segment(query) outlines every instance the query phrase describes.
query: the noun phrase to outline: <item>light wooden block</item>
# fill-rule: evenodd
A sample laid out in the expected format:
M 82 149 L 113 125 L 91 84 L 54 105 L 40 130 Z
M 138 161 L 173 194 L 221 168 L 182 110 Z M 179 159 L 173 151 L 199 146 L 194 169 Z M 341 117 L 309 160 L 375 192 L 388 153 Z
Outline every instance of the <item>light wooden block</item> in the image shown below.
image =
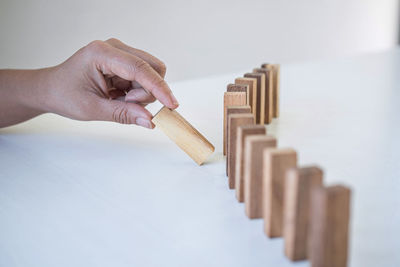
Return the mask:
M 238 128 L 237 137 L 235 167 L 235 182 L 236 196 L 239 202 L 244 202 L 244 146 L 245 142 L 244 141 L 247 136 L 254 135 L 266 135 L 266 129 L 264 125 L 248 125 L 246 126 L 241 126 Z
M 315 166 L 306 167 L 289 169 L 286 173 L 285 189 L 284 194 L 284 224 L 283 233 L 285 245 L 285 254 L 291 261 L 303 260 L 307 258 L 308 238 L 311 199 L 311 193 L 314 187 L 322 185 L 323 171 L 319 168 Z
M 242 92 L 225 92 L 224 95 L 224 108 L 223 113 L 224 111 L 223 124 L 223 155 L 226 155 L 226 140 L 225 136 L 228 134 L 225 131 L 227 127 L 227 116 L 226 114 L 227 110 L 227 106 L 235 106 L 246 105 L 247 98 L 246 93 Z
M 153 117 L 152 121 L 156 126 L 156 127 L 160 129 L 173 141 L 194 160 L 197 164 L 201 165 L 215 150 L 213 145 L 198 131 L 177 112 L 166 107 L 164 107 Z
M 263 181 L 263 205 L 264 227 L 264 231 L 268 237 L 281 237 L 283 233 L 283 207 L 285 184 L 285 174 L 288 169 L 296 167 L 297 163 L 297 155 L 296 151 L 290 148 L 273 148 L 264 150 L 264 158 L 263 173 L 264 177 Z
M 347 267 L 348 251 L 349 221 L 350 217 L 350 202 L 351 190 L 345 186 L 337 185 L 338 186 L 320 187 L 316 188 L 312 191 L 311 204 L 311 221 L 309 241 L 309 248 L 308 252 L 312 267 Z
M 245 105 L 247 106 L 245 106 L 228 106 L 226 110 L 227 117 L 228 119 L 231 114 L 247 114 L 245 113 L 252 114 L 250 106 Z M 228 124 L 227 122 L 226 127 L 224 130 L 225 136 L 224 135 L 225 148 L 224 146 L 225 151 L 227 151 L 228 137 L 229 128 L 228 130 Z M 225 164 L 227 165 L 227 163 Z M 227 168 L 229 167 L 225 167 Z M 228 171 L 227 172 L 228 174 Z
M 255 122 L 254 116 L 250 113 L 246 114 L 233 114 L 229 116 L 228 121 L 228 136 L 227 159 L 227 174 L 229 178 L 229 188 L 234 190 L 235 186 L 235 170 L 234 166 L 235 162 L 237 133 L 239 126 L 249 125 L 253 125 Z
M 252 70 L 254 71 L 252 72 L 260 73 L 264 73 L 265 75 L 265 98 L 260 101 L 264 101 L 264 123 L 269 125 L 272 121 L 273 109 L 273 71 L 265 68 L 256 68 Z
M 236 78 L 235 80 L 235 84 L 247 85 L 249 88 L 249 104 L 251 107 L 253 115 L 256 117 L 257 101 L 257 79 L 255 78 Z
M 246 73 L 243 77 L 249 78 L 253 78 L 257 79 L 257 84 L 256 105 L 256 109 L 257 107 L 256 114 L 256 123 L 259 124 L 264 124 L 264 118 L 265 112 L 264 101 L 260 101 L 265 98 L 265 74 L 261 73 Z
M 248 85 L 238 84 L 228 84 L 227 87 L 227 92 L 245 92 L 246 94 L 246 105 L 249 105 L 250 107 L 250 94 L 249 87 Z
M 263 163 L 264 149 L 269 148 L 277 147 L 277 141 L 274 137 L 265 135 L 252 135 L 245 138 L 244 155 L 244 187 L 245 211 L 247 216 L 251 219 L 263 217 Z
M 272 70 L 273 72 L 273 116 L 274 118 L 278 118 L 279 116 L 279 106 L 280 82 L 280 65 L 278 64 L 262 64 L 261 68 L 267 68 Z

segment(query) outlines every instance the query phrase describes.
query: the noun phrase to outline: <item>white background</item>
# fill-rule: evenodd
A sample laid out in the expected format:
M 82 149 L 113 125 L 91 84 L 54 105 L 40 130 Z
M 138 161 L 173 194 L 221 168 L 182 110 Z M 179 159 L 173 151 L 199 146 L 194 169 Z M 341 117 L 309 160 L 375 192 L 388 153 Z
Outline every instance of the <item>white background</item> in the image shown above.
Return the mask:
M 173 81 L 236 71 L 251 67 L 265 61 L 270 61 L 282 63 L 339 57 L 388 48 L 394 46 L 398 39 L 398 0 L 299 0 L 265 1 L 207 0 L 198 1 L 156 0 L 116 0 L 112 1 L 100 0 L 93 1 L 71 0 L 38 1 L 0 0 L 0 68 L 10 67 L 17 68 L 36 68 L 60 63 L 82 46 L 95 39 L 118 38 L 131 45 L 148 51 L 160 57 L 168 66 L 167 80 Z

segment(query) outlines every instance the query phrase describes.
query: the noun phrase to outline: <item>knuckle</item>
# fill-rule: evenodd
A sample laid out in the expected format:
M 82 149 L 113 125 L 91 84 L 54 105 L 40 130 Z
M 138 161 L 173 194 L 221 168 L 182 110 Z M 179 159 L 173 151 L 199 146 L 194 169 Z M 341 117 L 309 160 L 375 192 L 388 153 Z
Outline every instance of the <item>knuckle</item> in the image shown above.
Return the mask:
M 163 77 L 164 77 L 166 73 L 167 68 L 164 62 L 160 61 L 159 64 L 157 73 L 158 72 L 162 78 Z
M 112 120 L 115 122 L 123 124 L 131 124 L 131 121 L 129 115 L 128 109 L 125 104 L 124 106 L 119 106 L 114 108 L 112 116 Z
M 135 73 L 146 72 L 150 67 L 150 66 L 146 61 L 142 60 L 137 60 L 133 66 L 133 70 Z
M 120 44 L 121 42 L 119 39 L 112 37 L 108 39 L 107 38 L 106 42 L 112 44 Z

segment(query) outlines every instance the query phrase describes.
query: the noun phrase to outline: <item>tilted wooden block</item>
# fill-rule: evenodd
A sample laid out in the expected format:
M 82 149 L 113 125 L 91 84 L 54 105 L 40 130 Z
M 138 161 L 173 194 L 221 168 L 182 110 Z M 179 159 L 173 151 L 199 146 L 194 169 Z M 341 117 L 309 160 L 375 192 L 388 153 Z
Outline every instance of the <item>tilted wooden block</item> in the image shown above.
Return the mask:
M 312 189 L 322 185 L 323 170 L 315 166 L 309 166 L 311 167 L 294 168 L 290 169 L 286 172 L 286 176 L 284 196 L 284 225 L 283 232 L 285 247 L 285 254 L 291 261 L 303 260 L 307 258 L 308 236 L 308 232 L 310 223 L 309 219 L 310 215 L 311 195 Z
M 245 92 L 246 94 L 246 105 L 249 105 L 250 107 L 250 95 L 249 86 L 240 84 L 228 84 L 227 87 L 227 92 Z
M 235 106 L 246 105 L 247 98 L 246 93 L 242 92 L 225 92 L 224 95 L 224 108 L 223 112 L 224 116 L 223 121 L 223 155 L 226 155 L 226 140 L 225 136 L 228 134 L 224 131 L 226 131 L 227 125 L 227 116 L 226 114 L 227 110 L 227 106 Z
M 288 169 L 296 167 L 297 163 L 297 156 L 296 151 L 290 148 L 273 148 L 264 150 L 264 161 L 263 172 L 264 176 L 263 183 L 263 205 L 264 227 L 264 231 L 268 237 L 280 237 L 283 233 L 283 205 L 285 185 L 285 174 Z
M 257 107 L 256 114 L 256 123 L 259 124 L 264 124 L 264 116 L 265 112 L 264 101 L 260 101 L 265 98 L 265 74 L 261 73 L 246 73 L 243 77 L 250 78 L 256 78 L 257 80 L 257 84 L 256 105 L 256 109 Z
M 241 126 L 238 128 L 236 144 L 235 175 L 235 182 L 236 196 L 239 202 L 244 202 L 244 141 L 247 136 L 254 135 L 266 135 L 266 129 L 264 125 L 247 125 L 245 126 Z
M 244 155 L 244 188 L 245 210 L 247 216 L 251 219 L 263 217 L 263 163 L 264 149 L 269 148 L 277 147 L 277 141 L 274 137 L 265 135 L 252 135 L 245 138 Z
M 236 143 L 238 127 L 245 125 L 251 125 L 255 123 L 254 116 L 250 113 L 246 114 L 233 114 L 229 116 L 228 121 L 228 136 L 227 159 L 227 174 L 229 178 L 229 188 L 234 190 L 235 186 L 235 167 L 234 169 L 236 150 Z
M 153 117 L 152 122 L 159 128 L 172 140 L 194 160 L 197 164 L 201 165 L 214 151 L 214 146 L 199 132 L 176 111 L 171 109 L 164 107 Z
M 250 106 L 246 106 L 248 105 L 244 106 L 227 106 L 227 111 L 226 109 L 227 118 L 229 118 L 229 115 L 234 114 L 243 114 L 247 113 L 252 114 Z M 228 135 L 228 123 L 227 123 L 224 130 L 225 135 L 224 138 L 225 148 L 224 146 L 225 151 L 227 151 Z
M 257 79 L 255 78 L 236 78 L 235 80 L 235 84 L 247 85 L 249 88 L 249 104 L 251 107 L 253 115 L 256 117 L 257 101 L 256 96 L 257 98 Z
M 351 190 L 345 186 L 337 185 L 338 186 L 318 187 L 312 190 L 311 203 L 311 220 L 309 242 L 309 248 L 308 252 L 312 267 L 347 267 L 348 249 L 349 221 L 350 215 L 350 200 Z
M 253 72 L 260 73 L 264 73 L 265 75 L 265 99 L 264 99 L 260 101 L 264 101 L 264 122 L 265 124 L 269 124 L 272 122 L 273 108 L 273 71 L 268 69 L 262 68 L 257 68 L 253 69 Z
M 262 66 L 260 67 L 270 69 L 273 71 L 273 116 L 274 118 L 278 118 L 279 116 L 279 101 L 280 81 L 280 65 L 278 64 L 262 64 Z

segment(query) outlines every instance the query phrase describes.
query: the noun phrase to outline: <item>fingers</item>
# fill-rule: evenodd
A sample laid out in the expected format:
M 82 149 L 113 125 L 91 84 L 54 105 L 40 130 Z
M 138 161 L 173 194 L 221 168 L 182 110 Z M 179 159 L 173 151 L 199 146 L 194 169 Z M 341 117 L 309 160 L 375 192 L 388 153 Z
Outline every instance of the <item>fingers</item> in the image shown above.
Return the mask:
M 155 101 L 155 97 L 142 88 L 137 88 L 139 89 L 133 89 L 128 92 L 125 97 L 125 101 L 127 101 L 140 102 L 145 104 L 147 103 L 151 103 Z
M 153 129 L 155 125 L 151 122 L 152 114 L 141 105 L 122 101 L 114 100 L 109 100 L 100 98 L 97 106 L 95 114 L 93 114 L 93 119 L 98 120 L 111 121 L 124 124 L 135 124 L 146 128 Z
M 126 52 L 136 56 L 147 62 L 150 66 L 154 68 L 159 75 L 163 78 L 165 77 L 166 71 L 166 67 L 164 63 L 160 60 L 152 55 L 146 52 L 129 46 L 117 39 L 113 38 L 106 40 L 105 42 L 111 45 L 116 48 L 120 49 Z
M 91 44 L 95 63 L 100 71 L 105 75 L 109 74 L 116 75 L 126 80 L 132 81 L 136 81 L 141 84 L 141 86 L 149 92 L 163 104 L 172 109 L 177 108 L 179 104 L 165 81 L 147 62 L 136 56 L 123 51 L 105 43 L 98 41 Z

